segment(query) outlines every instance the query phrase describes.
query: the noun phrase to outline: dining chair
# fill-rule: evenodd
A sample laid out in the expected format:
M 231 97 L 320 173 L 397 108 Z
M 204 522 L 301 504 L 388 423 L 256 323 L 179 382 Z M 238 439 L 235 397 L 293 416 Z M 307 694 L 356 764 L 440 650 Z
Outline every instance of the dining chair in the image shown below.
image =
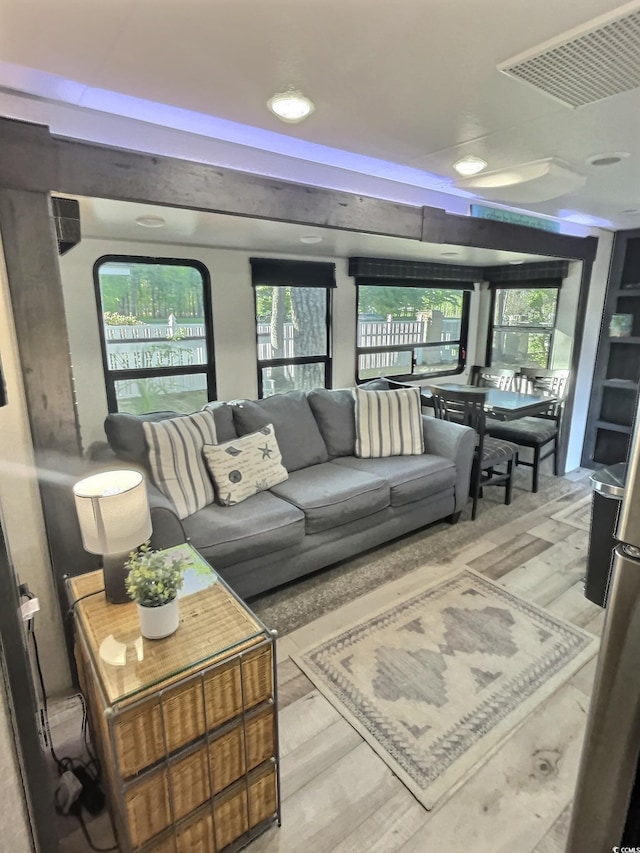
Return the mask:
M 554 475 L 558 476 L 558 446 L 564 403 L 570 371 L 527 367 L 522 367 L 518 373 L 518 390 L 522 393 L 535 394 L 554 398 L 545 412 L 535 415 L 508 421 L 500 421 L 487 417 L 486 428 L 490 436 L 511 442 L 519 446 L 533 449 L 533 461 L 519 459 L 517 464 L 532 468 L 532 491 L 537 493 L 539 484 L 539 472 L 541 461 L 553 455 Z
M 482 495 L 483 487 L 491 485 L 503 485 L 505 489 L 505 504 L 509 505 L 511 501 L 514 465 L 518 458 L 518 447 L 512 443 L 489 437 L 486 433 L 485 424 L 486 420 L 485 409 L 487 392 L 480 389 L 454 391 L 431 385 L 432 403 L 436 417 L 445 420 L 457 422 L 475 429 L 477 436 L 470 485 L 470 495 L 472 499 L 472 521 L 476 518 L 478 500 Z M 496 470 L 497 466 L 506 465 L 506 470 Z
M 516 390 L 517 384 L 517 370 L 508 368 L 497 368 L 475 365 L 471 368 L 470 381 L 472 385 L 480 387 L 492 387 L 504 390 Z

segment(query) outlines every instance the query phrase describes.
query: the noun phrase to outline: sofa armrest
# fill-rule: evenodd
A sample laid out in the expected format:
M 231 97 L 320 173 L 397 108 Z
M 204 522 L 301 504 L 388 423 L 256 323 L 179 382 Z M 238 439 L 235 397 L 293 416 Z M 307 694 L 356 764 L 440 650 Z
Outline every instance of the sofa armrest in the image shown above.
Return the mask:
M 187 542 L 188 537 L 172 503 L 154 484 L 147 478 L 147 490 L 152 526 L 151 547 L 155 549 L 163 549 Z
M 471 428 L 426 415 L 422 415 L 423 432 L 425 444 L 425 452 L 451 459 L 455 463 L 457 472 L 455 488 L 455 511 L 457 512 L 464 508 L 468 498 L 472 465 L 476 442 L 476 432 Z

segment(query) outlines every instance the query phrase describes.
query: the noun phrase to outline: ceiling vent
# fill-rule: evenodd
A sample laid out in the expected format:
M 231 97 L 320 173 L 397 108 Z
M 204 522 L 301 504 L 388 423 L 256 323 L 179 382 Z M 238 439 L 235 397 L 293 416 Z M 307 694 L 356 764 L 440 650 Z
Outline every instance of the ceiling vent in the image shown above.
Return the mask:
M 498 70 L 532 86 L 566 105 L 577 107 L 595 102 L 640 86 L 640 2 L 636 0 L 610 12 L 497 65 Z

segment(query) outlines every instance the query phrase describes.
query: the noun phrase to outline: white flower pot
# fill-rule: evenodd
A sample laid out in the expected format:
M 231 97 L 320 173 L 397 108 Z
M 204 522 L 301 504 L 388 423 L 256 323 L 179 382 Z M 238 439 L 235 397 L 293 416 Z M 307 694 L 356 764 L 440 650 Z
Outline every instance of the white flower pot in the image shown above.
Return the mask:
M 170 602 L 163 605 L 152 607 L 145 607 L 136 602 L 138 612 L 141 635 L 148 639 L 158 639 L 166 637 L 170 635 L 176 631 L 179 625 L 179 605 L 177 596 Z

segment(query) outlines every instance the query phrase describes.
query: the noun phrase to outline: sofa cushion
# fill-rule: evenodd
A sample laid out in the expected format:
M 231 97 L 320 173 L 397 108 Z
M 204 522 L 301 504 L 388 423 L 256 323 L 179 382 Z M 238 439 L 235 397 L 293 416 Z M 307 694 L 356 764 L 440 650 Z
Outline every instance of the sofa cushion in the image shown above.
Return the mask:
M 134 415 L 126 413 L 112 413 L 107 416 L 104 425 L 105 431 L 109 444 L 119 459 L 144 468 L 150 473 L 148 461 L 148 449 L 143 427 L 144 422 L 159 422 L 181 416 L 177 412 L 163 411 L 138 415 Z M 231 407 L 221 402 L 210 402 L 203 409 L 210 410 L 213 414 L 218 442 L 224 442 L 237 436 L 234 424 Z
M 112 413 L 107 416 L 104 423 L 105 433 L 110 446 L 119 459 L 148 469 L 148 450 L 143 427 L 143 421 L 157 422 L 176 417 L 176 412 L 165 411 L 145 414 L 144 419 L 140 416 L 124 413 Z
M 352 456 L 355 451 L 355 403 L 353 391 L 349 389 L 330 390 L 318 388 L 308 392 L 307 398 L 325 443 L 330 457 Z
M 314 534 L 364 517 L 390 506 L 389 484 L 380 477 L 367 473 L 344 468 L 332 463 L 324 463 L 293 472 L 287 481 L 272 488 L 271 492 L 298 507 L 304 512 L 306 534 Z
M 390 504 L 395 507 L 414 502 L 450 489 L 455 485 L 457 473 L 456 466 L 450 459 L 430 454 L 424 454 L 420 456 L 398 456 L 375 459 L 364 459 L 353 457 L 345 457 L 333 460 L 332 464 L 340 465 L 358 471 L 384 478 L 390 485 Z
M 218 443 L 214 418 L 211 410 L 194 414 L 165 420 L 156 423 L 142 422 L 149 453 L 149 464 L 154 484 L 174 503 L 179 518 L 183 519 L 214 501 L 214 490 L 202 454 L 203 445 Z
M 300 391 L 292 391 L 284 394 L 279 394 L 257 401 L 243 401 L 232 405 L 234 421 L 239 435 L 255 432 L 271 422 L 273 425 L 285 468 L 290 472 L 327 461 L 328 457 L 327 449 L 304 392 Z
M 288 473 L 283 464 L 272 424 L 269 424 L 258 431 L 220 444 L 203 446 L 203 455 L 214 485 L 217 502 L 224 506 L 232 506 L 287 479 Z
M 259 493 L 233 507 L 222 507 L 214 502 L 183 521 L 183 527 L 192 545 L 204 555 L 214 565 L 228 565 L 269 554 L 301 543 L 305 533 L 304 515 L 300 509 L 266 491 Z
M 420 389 L 417 387 L 386 391 L 372 391 L 355 388 L 355 416 L 356 434 L 355 455 L 362 458 L 375 458 L 402 455 L 422 454 L 424 450 L 424 442 L 422 429 Z

